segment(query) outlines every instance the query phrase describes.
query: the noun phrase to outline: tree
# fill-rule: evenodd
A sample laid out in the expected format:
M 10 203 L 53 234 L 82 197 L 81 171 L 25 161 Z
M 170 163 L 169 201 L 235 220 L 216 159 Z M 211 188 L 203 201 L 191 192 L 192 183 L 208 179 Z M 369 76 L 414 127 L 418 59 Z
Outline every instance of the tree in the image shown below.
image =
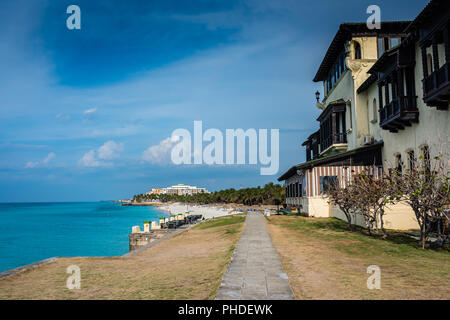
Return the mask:
M 354 216 L 357 211 L 357 193 L 355 189 L 355 184 L 351 184 L 346 187 L 342 187 L 342 181 L 340 184 L 339 182 L 329 187 L 327 194 L 329 198 L 328 202 L 339 207 L 339 208 L 344 214 L 347 220 L 348 229 L 352 229 L 352 215 Z
M 438 244 L 442 244 L 444 240 L 443 235 L 444 222 L 448 222 L 448 217 L 445 215 L 444 208 L 450 204 L 449 179 L 449 173 L 448 162 L 445 161 L 445 156 L 441 153 L 431 161 L 422 156 L 419 162 L 415 161 L 415 166 L 411 168 L 403 175 L 399 174 L 398 176 L 400 188 L 404 201 L 411 207 L 414 212 L 420 228 L 420 241 L 424 249 L 427 240 L 432 232 L 437 232 Z
M 235 190 L 234 188 L 217 191 L 209 194 L 204 193 L 189 195 L 163 194 L 156 195 L 142 194 L 133 196 L 132 201 L 135 202 L 139 202 L 153 200 L 158 200 L 162 202 L 174 201 L 176 202 L 205 204 L 212 203 L 236 203 L 249 205 L 258 204 L 265 204 L 280 205 L 284 200 L 284 189 L 281 185 L 270 183 L 261 188 L 262 187 Z
M 365 170 L 358 174 L 354 174 L 345 187 L 343 185 L 343 181 L 338 182 L 334 185 L 330 186 L 327 194 L 329 197 L 329 202 L 339 207 L 346 217 L 349 229 L 352 229 L 352 216 L 354 221 L 358 213 L 364 218 L 365 224 L 369 234 L 374 230 L 378 233 L 379 225 L 385 236 L 389 235 L 384 227 L 384 220 L 385 210 L 387 205 L 394 204 L 400 200 L 401 195 L 398 191 L 398 180 L 390 175 L 384 174 L 379 178 L 377 173 L 379 169 L 374 165 L 370 170 Z M 371 170 L 375 175 L 368 174 Z
M 389 173 L 385 173 L 378 177 L 368 174 L 367 171 L 362 171 L 361 174 L 356 175 L 354 179 L 354 183 L 356 190 L 354 190 L 358 200 L 356 205 L 359 211 L 365 219 L 366 225 L 370 234 L 373 229 L 378 233 L 378 225 L 385 236 L 389 235 L 384 226 L 384 218 L 386 206 L 395 204 L 401 200 L 401 193 L 398 191 L 399 187 L 399 182 L 396 175 Z M 379 170 L 375 165 L 371 170 L 374 174 Z

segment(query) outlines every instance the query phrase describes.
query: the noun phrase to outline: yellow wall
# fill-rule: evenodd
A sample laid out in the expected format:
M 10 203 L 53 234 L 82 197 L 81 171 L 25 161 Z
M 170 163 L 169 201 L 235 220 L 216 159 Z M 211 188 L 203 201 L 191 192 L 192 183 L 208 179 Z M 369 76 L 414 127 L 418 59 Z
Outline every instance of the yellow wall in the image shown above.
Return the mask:
M 300 199 L 300 200 L 302 207 L 302 212 L 304 212 L 308 213 L 308 216 L 313 217 L 330 217 L 330 212 L 329 205 L 326 198 L 322 197 L 304 197 Z
M 367 97 L 359 95 L 356 92 L 360 85 L 370 76 L 367 72 L 377 60 L 377 37 L 354 37 L 349 43 L 350 52 L 346 60 L 347 70 L 324 99 L 322 103 L 323 107 L 334 101 L 341 99 L 347 102 L 346 123 L 348 146 L 348 150 L 356 148 L 362 145 L 364 137 L 369 134 L 368 116 L 367 109 Z M 361 47 L 362 59 L 354 59 L 354 45 L 355 41 L 359 43 Z
M 396 204 L 396 205 L 386 208 L 385 212 L 384 221 L 385 227 L 386 229 L 403 230 L 419 229 L 419 226 L 414 214 L 410 207 L 407 204 L 401 203 Z M 345 221 L 347 221 L 345 214 L 336 206 L 332 206 L 330 209 L 332 217 L 335 217 Z M 359 214 L 355 215 L 357 216 L 352 216 L 352 223 L 362 227 L 366 227 L 365 226 L 364 218 Z

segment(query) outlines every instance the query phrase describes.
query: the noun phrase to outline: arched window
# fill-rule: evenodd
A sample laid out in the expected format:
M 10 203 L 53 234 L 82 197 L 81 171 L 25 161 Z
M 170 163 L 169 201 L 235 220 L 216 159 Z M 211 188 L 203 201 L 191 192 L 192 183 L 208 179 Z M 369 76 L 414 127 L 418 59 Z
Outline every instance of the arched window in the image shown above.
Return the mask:
M 401 154 L 396 154 L 395 157 L 396 161 L 395 168 L 396 166 L 396 171 L 400 174 L 402 173 L 403 169 L 403 164 Z
M 359 43 L 355 41 L 354 44 L 354 59 L 361 59 L 362 57 L 361 51 L 361 47 Z
M 415 167 L 415 160 L 416 162 L 415 157 L 414 150 L 410 150 L 407 152 L 408 158 L 408 168 L 411 172 Z
M 372 123 L 376 123 L 377 122 L 378 110 L 377 105 L 376 98 L 373 99 L 372 108 Z

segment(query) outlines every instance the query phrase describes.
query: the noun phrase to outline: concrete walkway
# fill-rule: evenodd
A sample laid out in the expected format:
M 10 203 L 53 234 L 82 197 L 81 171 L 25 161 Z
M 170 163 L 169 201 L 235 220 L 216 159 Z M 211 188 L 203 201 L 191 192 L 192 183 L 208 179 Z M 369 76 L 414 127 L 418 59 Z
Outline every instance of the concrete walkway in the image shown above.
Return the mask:
M 261 214 L 252 212 L 247 214 L 245 229 L 234 251 L 232 259 L 224 276 L 215 299 L 218 300 L 261 300 L 284 299 L 294 299 L 293 293 L 289 284 L 287 275 L 283 271 L 277 252 L 273 245 L 272 241 L 265 225 L 265 217 Z

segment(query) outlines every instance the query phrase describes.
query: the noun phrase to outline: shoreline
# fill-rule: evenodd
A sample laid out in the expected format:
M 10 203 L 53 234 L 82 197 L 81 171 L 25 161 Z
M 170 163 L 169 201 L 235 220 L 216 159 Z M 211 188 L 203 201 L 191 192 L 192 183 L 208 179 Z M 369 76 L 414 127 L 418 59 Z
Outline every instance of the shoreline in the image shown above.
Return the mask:
M 0 272 L 0 279 L 2 279 L 22 272 L 33 269 L 42 265 L 43 265 L 54 262 L 59 258 L 57 257 L 52 257 L 41 260 L 25 265 L 15 268 L 7 270 Z
M 172 215 L 176 215 L 180 213 L 186 213 L 186 212 L 194 214 L 201 215 L 207 220 L 212 218 L 235 214 L 244 212 L 243 210 L 227 205 L 203 205 L 193 204 L 175 203 L 171 203 L 160 207 L 162 209 L 168 212 Z
M 158 203 L 155 205 L 156 202 L 143 202 L 145 203 L 131 204 L 121 204 L 121 206 L 128 206 L 132 205 L 139 206 L 154 206 L 163 211 L 171 215 L 188 212 L 194 214 L 200 214 L 207 220 L 224 216 L 244 213 L 245 211 L 229 206 L 225 209 L 223 204 L 193 205 L 189 204 L 189 205 L 181 203 Z M 125 253 L 121 255 L 105 256 L 75 256 L 63 257 L 66 258 L 73 258 L 77 257 L 86 258 L 103 258 L 107 257 L 112 258 L 112 257 L 127 258 L 134 255 L 133 252 L 136 251 L 140 252 L 152 246 L 165 240 L 169 239 L 178 234 L 189 229 L 189 228 L 174 229 L 174 231 L 158 239 L 139 249 Z M 0 279 L 33 269 L 43 265 L 57 261 L 58 257 L 50 257 L 38 261 L 0 272 Z
M 121 206 L 163 206 L 164 204 L 160 202 L 147 202 L 131 203 L 123 202 L 122 201 Z

